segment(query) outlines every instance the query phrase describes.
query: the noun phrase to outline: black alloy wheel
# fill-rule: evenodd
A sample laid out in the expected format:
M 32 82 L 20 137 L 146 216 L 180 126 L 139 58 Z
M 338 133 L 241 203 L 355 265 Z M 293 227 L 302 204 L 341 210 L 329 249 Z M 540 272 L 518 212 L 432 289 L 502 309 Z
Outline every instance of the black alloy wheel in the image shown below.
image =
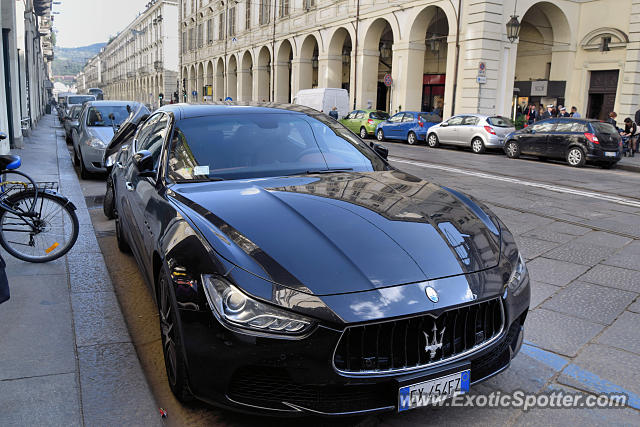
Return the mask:
M 512 140 L 507 143 L 506 148 L 506 153 L 507 157 L 512 159 L 516 159 L 520 157 L 520 151 L 519 144 L 514 140 Z

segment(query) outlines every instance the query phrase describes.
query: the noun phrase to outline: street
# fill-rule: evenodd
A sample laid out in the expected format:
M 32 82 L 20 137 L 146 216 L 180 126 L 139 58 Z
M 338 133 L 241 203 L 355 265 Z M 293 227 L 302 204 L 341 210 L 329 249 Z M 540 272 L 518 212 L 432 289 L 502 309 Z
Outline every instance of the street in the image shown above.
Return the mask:
M 435 149 L 387 142 L 392 163 L 396 167 L 424 179 L 465 192 L 489 206 L 511 229 L 527 262 L 532 279 L 532 301 L 525 329 L 524 346 L 507 371 L 472 388 L 472 393 L 511 392 L 518 390 L 535 393 L 557 390 L 590 393 L 620 392 L 629 395 L 628 407 L 623 409 L 533 409 L 526 412 L 515 408 L 444 407 L 419 409 L 405 413 L 336 420 L 309 419 L 312 424 L 365 425 L 477 424 L 488 425 L 538 425 L 563 424 L 604 425 L 637 424 L 640 413 L 640 334 L 637 326 L 640 322 L 640 204 L 640 173 L 586 167 L 578 170 L 561 163 L 529 159 L 509 160 L 500 152 L 476 155 L 464 150 L 444 148 Z M 167 382 L 160 340 L 157 310 L 132 256 L 118 252 L 114 222 L 107 220 L 102 211 L 104 177 L 97 176 L 90 180 L 80 181 L 96 234 L 134 345 L 157 404 L 168 411 L 167 425 L 267 425 L 300 424 L 300 420 L 287 421 L 241 415 L 199 404 L 182 405 L 174 399 Z

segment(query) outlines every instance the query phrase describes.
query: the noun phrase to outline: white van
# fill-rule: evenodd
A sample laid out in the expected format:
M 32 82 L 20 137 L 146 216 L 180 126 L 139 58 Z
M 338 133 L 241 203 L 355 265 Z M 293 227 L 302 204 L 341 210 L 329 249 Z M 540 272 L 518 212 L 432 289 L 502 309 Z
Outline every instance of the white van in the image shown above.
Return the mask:
M 349 94 L 347 90 L 338 88 L 317 88 L 315 89 L 310 89 L 300 90 L 293 99 L 293 103 L 309 107 L 318 111 L 322 111 L 327 114 L 331 111 L 334 106 L 337 107 L 339 119 L 344 117 L 350 112 L 349 105 Z

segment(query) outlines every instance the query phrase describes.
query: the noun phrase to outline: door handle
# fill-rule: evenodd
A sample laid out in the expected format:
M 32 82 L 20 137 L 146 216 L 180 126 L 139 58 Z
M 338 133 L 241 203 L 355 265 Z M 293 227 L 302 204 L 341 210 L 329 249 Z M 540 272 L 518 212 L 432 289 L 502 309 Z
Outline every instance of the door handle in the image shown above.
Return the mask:
M 135 188 L 131 182 L 125 182 L 125 187 L 126 185 L 127 190 L 132 191 L 136 190 L 135 189 Z
M 117 163 L 116 161 L 116 166 L 120 169 L 124 169 L 124 165 L 119 161 Z

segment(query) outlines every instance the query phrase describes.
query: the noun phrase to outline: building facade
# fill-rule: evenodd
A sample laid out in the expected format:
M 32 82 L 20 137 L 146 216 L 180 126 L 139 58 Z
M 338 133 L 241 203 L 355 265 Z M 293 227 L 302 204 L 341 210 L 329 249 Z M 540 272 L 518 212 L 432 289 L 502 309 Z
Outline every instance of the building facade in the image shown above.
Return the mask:
M 377 108 L 393 112 L 400 110 L 442 110 L 445 117 L 455 113 L 475 112 L 512 116 L 518 105 L 531 102 L 576 106 L 583 116 L 603 117 L 611 110 L 627 117 L 640 107 L 640 0 L 507 0 L 503 2 L 463 0 L 180 0 L 180 58 L 181 100 L 202 102 L 222 99 L 291 102 L 298 90 L 317 87 L 340 87 L 348 89 L 353 108 Z M 510 41 L 506 25 L 513 14 L 519 18 L 520 38 Z
M 90 60 L 77 80 L 80 93 L 92 87 L 98 87 L 103 90 L 105 99 L 117 99 L 138 101 L 154 107 L 159 107 L 161 93 L 166 103 L 170 100 L 178 85 L 178 0 L 154 0 L 149 2 L 146 8 L 135 20 L 108 43 L 98 55 Z
M 8 153 L 9 148 L 18 148 L 22 146 L 23 139 L 37 123 L 44 113 L 52 86 L 49 78 L 51 63 L 53 59 L 53 43 L 51 29 L 52 18 L 51 11 L 51 0 L 25 0 L 17 2 L 13 0 L 0 0 L 0 25 L 2 33 L 0 39 L 0 90 L 3 95 L 0 99 L 0 130 L 8 134 L 10 139 L 0 142 L 0 154 Z

